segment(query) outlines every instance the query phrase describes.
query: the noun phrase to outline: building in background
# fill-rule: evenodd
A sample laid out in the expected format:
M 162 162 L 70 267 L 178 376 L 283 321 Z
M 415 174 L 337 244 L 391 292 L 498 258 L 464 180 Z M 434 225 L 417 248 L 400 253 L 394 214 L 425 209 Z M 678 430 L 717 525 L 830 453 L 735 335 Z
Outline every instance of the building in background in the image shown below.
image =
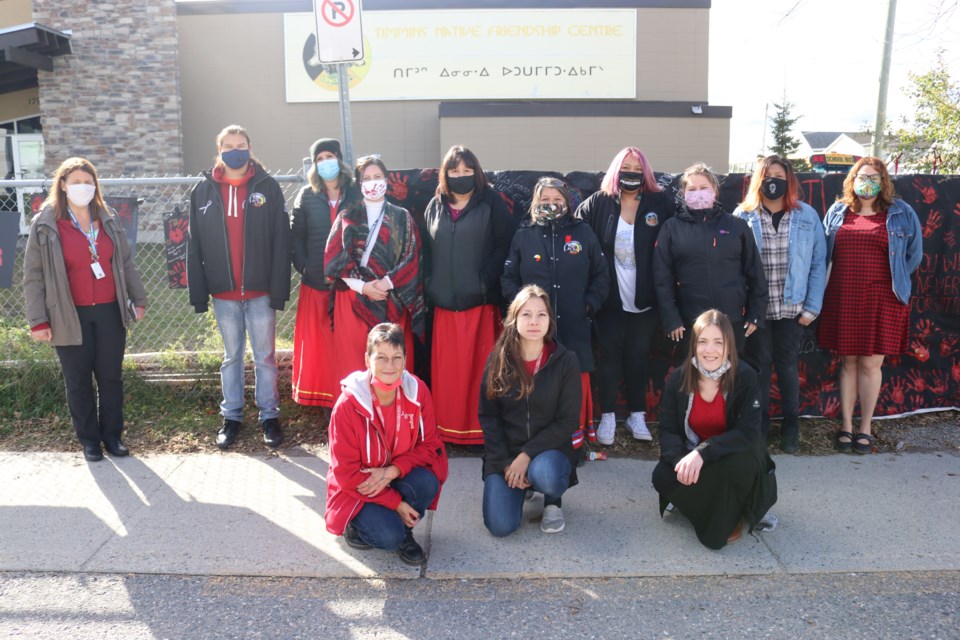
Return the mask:
M 732 108 L 708 105 L 708 43 L 710 0 L 408 0 L 364 0 L 365 61 L 351 68 L 353 135 L 355 154 L 380 153 L 390 168 L 435 167 L 450 144 L 461 143 L 474 149 L 488 169 L 603 170 L 617 150 L 628 144 L 643 147 L 658 170 L 679 171 L 697 159 L 726 170 Z M 5 173 L 21 178 L 51 172 L 64 157 L 87 155 L 106 176 L 196 173 L 212 164 L 215 134 L 226 124 L 238 123 L 250 130 L 256 155 L 272 170 L 297 169 L 311 140 L 341 136 L 335 77 L 314 59 L 312 0 L 116 0 L 106 3 L 83 0 L 0 0 L 0 130 L 5 136 Z M 23 31 L 48 34 L 46 49 L 9 39 Z M 32 168 L 14 161 L 9 148 L 29 139 Z M 338 0 L 348 8 L 360 0 Z

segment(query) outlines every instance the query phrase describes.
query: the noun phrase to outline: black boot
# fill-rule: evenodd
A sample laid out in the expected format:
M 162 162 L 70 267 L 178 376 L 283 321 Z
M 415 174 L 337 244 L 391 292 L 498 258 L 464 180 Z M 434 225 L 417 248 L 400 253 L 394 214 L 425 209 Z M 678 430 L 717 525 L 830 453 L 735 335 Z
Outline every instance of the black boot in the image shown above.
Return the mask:
M 799 426 L 797 420 L 784 419 L 781 426 L 780 441 L 780 449 L 785 453 L 791 454 L 796 452 L 799 447 Z

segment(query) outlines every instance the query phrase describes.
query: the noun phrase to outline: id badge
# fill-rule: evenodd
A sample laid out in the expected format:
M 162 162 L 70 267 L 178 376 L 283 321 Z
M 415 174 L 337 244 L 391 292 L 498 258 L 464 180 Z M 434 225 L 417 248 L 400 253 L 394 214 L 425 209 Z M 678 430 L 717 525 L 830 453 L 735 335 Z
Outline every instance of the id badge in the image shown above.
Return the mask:
M 99 262 L 94 262 L 91 264 L 91 268 L 96 279 L 102 279 L 106 276 Z

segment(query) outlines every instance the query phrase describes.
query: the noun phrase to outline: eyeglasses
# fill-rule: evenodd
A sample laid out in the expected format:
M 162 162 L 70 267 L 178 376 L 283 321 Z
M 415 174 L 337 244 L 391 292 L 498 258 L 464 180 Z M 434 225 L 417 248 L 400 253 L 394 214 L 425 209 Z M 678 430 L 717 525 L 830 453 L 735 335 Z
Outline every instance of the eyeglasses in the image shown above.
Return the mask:
M 869 182 L 875 184 L 882 184 L 882 176 L 878 174 L 874 175 L 858 174 L 855 178 L 856 181 L 863 182 Z

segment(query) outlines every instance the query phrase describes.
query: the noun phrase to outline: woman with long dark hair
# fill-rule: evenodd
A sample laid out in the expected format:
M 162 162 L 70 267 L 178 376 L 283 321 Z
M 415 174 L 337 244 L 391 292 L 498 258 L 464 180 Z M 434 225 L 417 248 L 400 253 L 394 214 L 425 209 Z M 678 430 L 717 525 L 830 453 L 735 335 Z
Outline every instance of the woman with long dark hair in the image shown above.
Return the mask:
M 746 343 L 745 356 L 758 366 L 760 377 L 764 434 L 770 430 L 770 391 L 772 368 L 776 368 L 781 400 L 782 422 L 780 433 L 780 449 L 787 453 L 794 453 L 799 446 L 799 351 L 803 328 L 810 325 L 820 312 L 826 280 L 826 242 L 819 216 L 813 208 L 800 200 L 800 184 L 788 159 L 773 155 L 764 158 L 753 174 L 745 199 L 734 212 L 734 216 L 745 220 L 752 230 L 760 253 L 768 289 L 768 299 L 764 326 L 758 328 Z
M 502 198 L 489 184 L 476 156 L 466 147 L 455 145 L 449 149 L 441 164 L 437 192 L 424 211 L 425 229 L 423 236 L 425 291 L 434 311 L 431 356 L 431 378 L 439 432 L 443 441 L 466 445 L 482 445 L 483 437 L 477 415 L 477 393 L 485 362 L 501 329 L 500 306 L 502 301 L 500 283 L 503 267 L 516 226 Z
M 528 285 L 519 291 L 508 308 L 503 330 L 487 363 L 480 390 L 479 416 L 484 435 L 483 476 L 483 523 L 492 534 L 499 537 L 509 535 L 521 525 L 525 493 L 528 488 L 544 494 L 544 508 L 541 529 L 544 533 L 559 533 L 566 526 L 560 498 L 568 488 L 577 483 L 576 467 L 577 457 L 570 437 L 578 428 L 580 409 L 580 373 L 576 354 L 555 340 L 556 328 L 549 296 L 540 286 Z

